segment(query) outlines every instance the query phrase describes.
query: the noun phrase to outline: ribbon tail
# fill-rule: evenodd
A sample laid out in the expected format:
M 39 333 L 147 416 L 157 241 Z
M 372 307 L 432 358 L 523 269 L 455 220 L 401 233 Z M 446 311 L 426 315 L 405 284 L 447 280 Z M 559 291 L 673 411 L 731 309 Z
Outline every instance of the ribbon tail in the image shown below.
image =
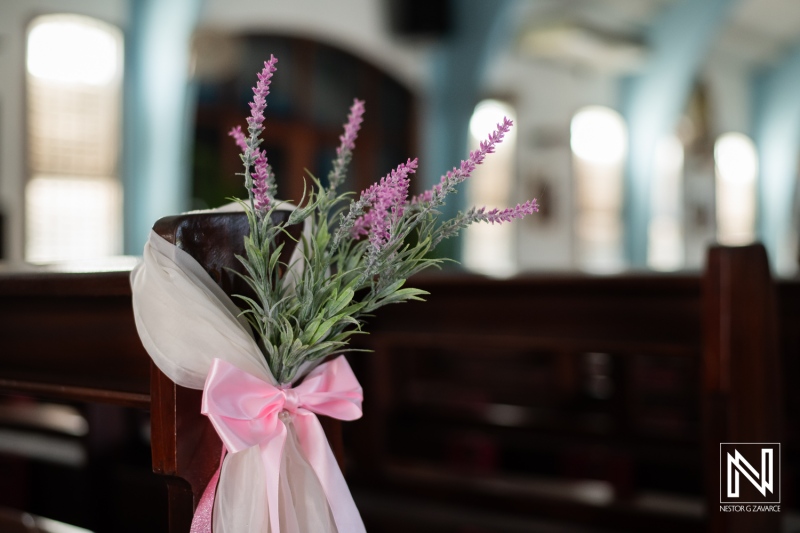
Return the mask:
M 316 415 L 308 411 L 295 413 L 294 423 L 299 443 L 307 460 L 315 472 L 328 501 L 330 509 L 338 531 L 344 533 L 366 533 L 365 527 L 346 482 L 328 442 L 326 435 Z
M 216 491 L 224 458 L 226 454 L 225 446 L 223 445 L 220 460 L 220 464 L 216 471 L 213 475 L 203 493 L 194 514 L 191 525 L 190 533 L 212 533 L 212 523 L 213 507 L 215 499 Z
M 265 470 L 265 476 L 269 518 L 270 526 L 270 533 L 280 533 L 279 508 L 279 484 L 281 461 L 284 446 L 287 435 L 287 430 L 284 424 L 280 421 L 279 426 L 279 432 L 276 436 L 260 446 L 261 455 Z

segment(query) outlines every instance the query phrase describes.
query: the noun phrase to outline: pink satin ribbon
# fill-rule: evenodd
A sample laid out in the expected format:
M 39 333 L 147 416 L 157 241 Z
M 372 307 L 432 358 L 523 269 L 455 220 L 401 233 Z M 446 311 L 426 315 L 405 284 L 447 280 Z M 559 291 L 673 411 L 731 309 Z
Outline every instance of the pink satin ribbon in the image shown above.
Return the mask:
M 221 453 L 220 465 L 212 477 L 202 495 L 197 507 L 191 523 L 190 533 L 211 533 L 212 529 L 213 504 L 222 464 L 227 451 L 223 445 Z
M 272 533 L 280 533 L 278 499 L 280 466 L 287 430 L 279 415 L 284 411 L 291 417 L 302 452 L 316 474 L 328 501 L 333 518 L 340 533 L 357 533 L 366 532 L 363 523 L 316 414 L 347 421 L 358 419 L 362 414 L 362 389 L 345 358 L 341 356 L 314 369 L 299 386 L 279 388 L 256 377 L 223 360 L 215 359 L 207 377 L 204 390 L 201 412 L 208 417 L 229 452 L 234 453 L 259 445 L 265 472 L 269 519 Z M 193 521 L 192 532 L 211 532 L 210 518 L 217 478 L 217 473 L 203 495 Z

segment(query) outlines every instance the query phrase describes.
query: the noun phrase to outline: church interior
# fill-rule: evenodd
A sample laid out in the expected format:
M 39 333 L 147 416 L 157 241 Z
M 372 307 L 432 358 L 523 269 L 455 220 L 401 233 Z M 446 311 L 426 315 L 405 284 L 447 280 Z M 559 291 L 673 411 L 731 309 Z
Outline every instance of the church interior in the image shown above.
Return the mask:
M 131 307 L 131 275 L 155 231 L 211 271 L 193 251 L 198 239 L 218 244 L 232 261 L 237 249 L 209 227 L 190 233 L 164 217 L 219 208 L 249 194 L 242 181 L 242 156 L 229 131 L 245 124 L 258 73 L 271 56 L 278 58 L 264 113 L 263 145 L 280 199 L 303 206 L 314 178 L 328 185 L 353 99 L 364 100 L 366 110 L 342 189 L 360 194 L 403 162 L 420 158 L 408 194 L 421 196 L 464 165 L 506 118 L 514 125 L 438 211 L 453 218 L 476 206 L 507 212 L 533 198 L 539 210 L 509 224 L 472 224 L 431 252 L 441 267 L 414 274 L 406 284 L 427 292 L 423 299 L 372 312 L 346 356 L 364 391 L 363 417 L 350 423 L 319 417 L 367 531 L 427 533 L 800 532 L 800 430 L 792 422 L 800 407 L 794 377 L 800 373 L 800 199 L 800 3 L 788 0 L 0 0 L 0 533 L 188 532 L 201 496 L 220 463 L 221 442 L 200 410 L 202 392 L 178 385 L 149 357 Z

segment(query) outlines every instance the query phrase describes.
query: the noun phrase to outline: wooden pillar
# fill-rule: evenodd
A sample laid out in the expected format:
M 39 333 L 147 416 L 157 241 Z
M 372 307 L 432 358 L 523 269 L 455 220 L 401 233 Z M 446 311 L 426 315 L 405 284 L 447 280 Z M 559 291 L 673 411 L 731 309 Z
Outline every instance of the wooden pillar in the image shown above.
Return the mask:
M 704 328 L 702 397 L 704 422 L 704 463 L 706 470 L 706 501 L 708 510 L 709 530 L 714 533 L 779 532 L 781 513 L 759 512 L 721 512 L 720 503 L 724 483 L 720 443 L 780 443 L 782 438 L 782 405 L 775 287 L 771 277 L 765 248 L 761 244 L 741 247 L 713 247 L 709 250 L 707 267 L 703 282 Z M 775 477 L 779 475 L 779 464 L 776 456 Z M 741 484 L 750 483 L 741 477 Z

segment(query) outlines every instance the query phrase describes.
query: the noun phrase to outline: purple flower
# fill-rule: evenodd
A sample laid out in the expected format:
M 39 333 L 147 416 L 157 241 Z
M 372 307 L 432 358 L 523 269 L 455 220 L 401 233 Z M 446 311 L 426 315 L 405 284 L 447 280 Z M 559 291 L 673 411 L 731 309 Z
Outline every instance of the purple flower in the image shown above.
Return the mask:
M 363 118 L 364 110 L 364 101 L 355 99 L 351 107 L 347 122 L 344 127 L 344 133 L 339 137 L 340 144 L 336 151 L 337 156 L 333 163 L 333 167 L 329 175 L 329 193 L 332 197 L 336 189 L 344 179 L 347 167 L 352 157 L 352 152 L 355 147 L 355 143 Z
M 364 102 L 355 98 L 352 106 L 351 106 L 347 124 L 345 126 L 343 135 L 339 137 L 341 144 L 337 151 L 337 155 L 341 155 L 345 151 L 352 151 L 355 147 L 355 141 L 362 122 L 365 109 Z
M 441 241 L 452 237 L 458 234 L 461 230 L 474 223 L 479 222 L 487 222 L 493 224 L 500 224 L 524 217 L 538 211 L 539 207 L 536 198 L 511 208 L 500 210 L 495 208 L 487 213 L 485 207 L 478 208 L 474 207 L 470 208 L 466 213 L 459 212 L 457 216 L 444 222 L 436 231 L 432 243 L 434 247 Z
M 241 129 L 241 126 L 237 126 L 232 128 L 228 135 L 232 137 L 237 145 L 241 150 L 243 154 L 247 152 L 247 142 L 245 137 Z
M 269 94 L 269 88 L 273 74 L 277 70 L 275 64 L 279 61 L 272 54 L 270 60 L 263 63 L 264 67 L 258 75 L 258 81 L 256 87 L 253 87 L 254 96 L 253 101 L 249 104 L 251 111 L 251 115 L 247 120 L 252 140 L 253 136 L 257 137 L 263 129 L 262 125 L 264 120 L 263 113 L 266 107 L 266 98 Z
M 351 235 L 354 239 L 364 235 L 368 236 L 367 256 L 364 275 L 369 276 L 373 274 L 381 252 L 393 241 L 393 231 L 403 214 L 407 204 L 410 174 L 415 173 L 418 165 L 417 159 L 409 160 L 405 163 L 400 165 L 386 176 L 363 192 L 360 198 L 355 204 L 363 209 L 370 205 L 370 210 L 357 218 L 351 229 Z
M 539 207 L 536 199 L 534 199 L 518 205 L 513 208 L 509 208 L 502 210 L 494 209 L 486 213 L 484 207 L 478 210 L 479 216 L 476 216 L 475 221 L 487 222 L 493 224 L 500 224 L 524 217 L 538 211 Z
M 355 238 L 369 234 L 370 240 L 378 249 L 387 243 L 391 236 L 390 232 L 392 224 L 402 216 L 407 202 L 409 185 L 409 175 L 415 173 L 419 162 L 416 158 L 400 165 L 377 183 L 362 192 L 359 202 L 365 207 L 370 206 L 370 210 L 359 217 L 355 222 L 351 230 L 351 236 Z
M 253 189 L 252 187 L 254 207 L 257 211 L 264 212 L 268 210 L 270 205 L 270 198 L 269 194 L 270 184 L 272 180 L 271 169 L 267 162 L 266 151 L 262 150 L 257 150 L 258 154 L 254 164 Z
M 501 143 L 505 135 L 514 123 L 505 116 L 502 124 L 497 124 L 497 128 L 486 140 L 481 142 L 478 149 L 471 152 L 467 160 L 462 160 L 459 167 L 455 167 L 440 178 L 440 183 L 411 199 L 411 204 L 426 204 L 441 205 L 445 197 L 454 190 L 455 186 L 468 178 L 478 165 L 483 162 L 487 154 L 493 153 L 497 144 Z
M 270 167 L 267 163 L 266 152 L 257 148 L 261 142 L 259 137 L 263 130 L 264 112 L 272 76 L 276 70 L 277 58 L 271 55 L 270 60 L 264 62 L 264 67 L 258 75 L 258 81 L 253 90 L 254 95 L 253 100 L 250 104 L 251 113 L 247 120 L 249 136 L 246 138 L 239 125 L 232 129 L 229 133 L 243 153 L 242 159 L 245 166 L 245 186 L 249 191 L 254 208 L 259 212 L 266 212 L 269 208 L 274 190 L 274 178 Z M 252 176 L 250 172 L 251 164 L 253 167 Z

